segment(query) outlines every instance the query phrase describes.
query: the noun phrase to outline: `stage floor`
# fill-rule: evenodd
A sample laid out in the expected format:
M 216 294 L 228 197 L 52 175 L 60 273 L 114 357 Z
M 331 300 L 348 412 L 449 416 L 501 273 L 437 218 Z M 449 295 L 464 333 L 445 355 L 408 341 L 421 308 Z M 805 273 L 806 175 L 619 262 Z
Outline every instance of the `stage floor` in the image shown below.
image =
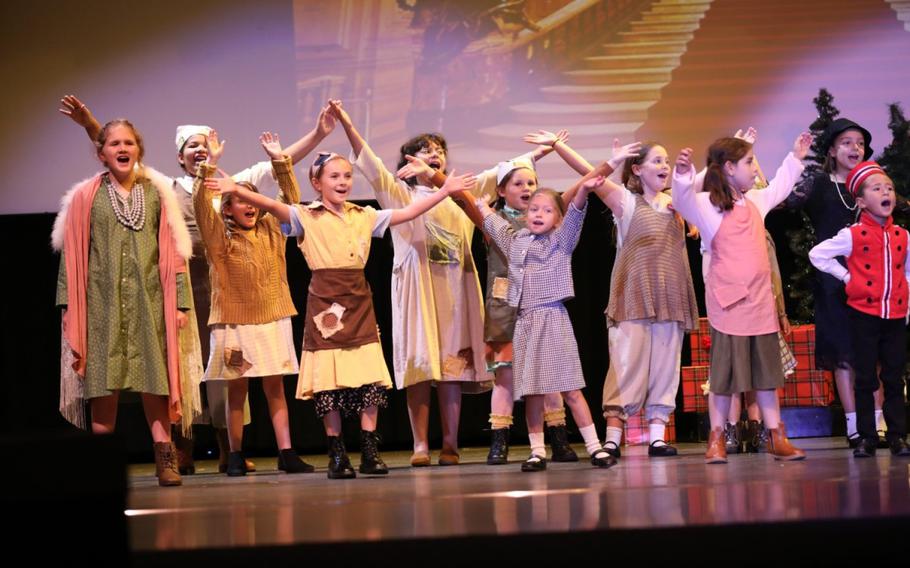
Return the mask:
M 305 456 L 305 460 L 318 466 L 316 474 L 289 475 L 275 471 L 275 458 L 256 458 L 258 472 L 237 479 L 215 473 L 215 461 L 197 462 L 197 475 L 185 476 L 182 488 L 158 488 L 152 466 L 131 466 L 127 516 L 133 552 L 292 545 L 591 531 L 669 528 L 809 521 L 879 519 L 910 516 L 910 459 L 893 458 L 886 449 L 873 459 L 855 460 L 842 438 L 798 439 L 797 444 L 810 454 L 804 462 L 781 463 L 764 454 L 731 456 L 728 464 L 708 466 L 703 463 L 704 444 L 681 444 L 679 458 L 647 458 L 645 447 L 625 448 L 620 464 L 608 470 L 595 469 L 585 460 L 575 464 L 551 464 L 545 473 L 521 473 L 519 461 L 497 467 L 485 466 L 486 449 L 464 449 L 462 466 L 412 469 L 406 463 L 410 453 L 392 452 L 383 455 L 392 470 L 390 475 L 343 480 L 326 479 L 325 456 Z M 512 448 L 513 459 L 523 459 L 528 452 L 526 445 Z M 355 467 L 360 454 L 351 454 Z

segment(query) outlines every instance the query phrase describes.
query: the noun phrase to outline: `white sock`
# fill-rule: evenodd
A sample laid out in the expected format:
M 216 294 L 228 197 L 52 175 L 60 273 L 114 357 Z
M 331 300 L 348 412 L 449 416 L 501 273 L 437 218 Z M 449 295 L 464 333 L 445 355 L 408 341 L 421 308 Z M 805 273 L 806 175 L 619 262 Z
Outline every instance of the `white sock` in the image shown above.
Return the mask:
M 878 431 L 887 432 L 887 426 L 884 420 L 883 414 L 883 410 L 877 409 L 875 412 L 875 418 Z
M 851 437 L 857 434 L 857 416 L 856 412 L 845 413 L 846 421 L 846 429 L 847 437 Z
M 595 424 L 592 424 L 586 427 L 578 428 L 583 437 L 586 449 L 589 455 L 594 456 L 597 452 L 602 451 L 603 447 L 597 436 Z
M 616 448 L 619 448 L 622 440 L 623 428 L 619 427 L 612 427 L 608 426 L 606 430 L 606 443 L 614 443 Z
M 529 432 L 529 436 L 531 449 L 531 454 L 542 458 L 546 458 L 546 448 L 544 440 L 544 432 L 537 433 L 533 432 Z
M 664 439 L 665 435 L 665 425 L 661 423 L 649 423 L 649 441 L 653 443 L 658 442 L 654 445 L 657 447 L 667 445 Z

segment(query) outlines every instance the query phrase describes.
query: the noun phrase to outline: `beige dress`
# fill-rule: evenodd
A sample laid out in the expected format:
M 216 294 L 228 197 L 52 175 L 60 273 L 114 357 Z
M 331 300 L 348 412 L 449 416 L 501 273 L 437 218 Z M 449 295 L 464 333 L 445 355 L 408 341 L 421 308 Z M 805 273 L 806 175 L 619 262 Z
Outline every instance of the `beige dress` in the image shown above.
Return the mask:
M 290 229 L 285 226 L 287 234 L 297 237 L 298 244 L 311 270 L 334 269 L 354 269 L 363 270 L 368 259 L 372 236 L 381 237 L 389 225 L 392 211 L 378 211 L 370 207 L 363 207 L 346 202 L 343 216 L 331 210 L 318 201 L 308 205 L 296 205 L 292 207 Z M 391 389 L 392 383 L 380 343 L 376 341 L 355 347 L 311 350 L 303 350 L 302 355 L 296 397 L 310 400 L 316 393 L 345 388 L 358 388 L 369 384 Z M 343 313 L 338 320 L 344 324 Z

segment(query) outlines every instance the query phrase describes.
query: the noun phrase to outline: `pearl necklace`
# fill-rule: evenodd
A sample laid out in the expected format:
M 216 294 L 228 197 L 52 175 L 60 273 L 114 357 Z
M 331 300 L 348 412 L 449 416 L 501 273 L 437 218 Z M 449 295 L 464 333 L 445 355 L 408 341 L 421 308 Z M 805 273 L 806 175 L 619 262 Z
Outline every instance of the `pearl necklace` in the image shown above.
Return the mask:
M 844 207 L 850 211 L 854 211 L 859 207 L 855 203 L 852 207 L 847 204 L 842 193 L 834 175 L 835 174 L 830 174 L 829 178 L 835 186 L 835 190 L 840 200 Z
M 126 201 L 130 198 L 122 199 L 110 179 L 110 175 L 106 175 L 104 179 L 105 184 L 111 204 L 118 222 L 126 227 L 139 232 L 144 226 L 146 214 L 144 196 L 144 189 L 142 183 L 135 183 L 131 192 L 132 200 L 131 206 L 127 207 Z

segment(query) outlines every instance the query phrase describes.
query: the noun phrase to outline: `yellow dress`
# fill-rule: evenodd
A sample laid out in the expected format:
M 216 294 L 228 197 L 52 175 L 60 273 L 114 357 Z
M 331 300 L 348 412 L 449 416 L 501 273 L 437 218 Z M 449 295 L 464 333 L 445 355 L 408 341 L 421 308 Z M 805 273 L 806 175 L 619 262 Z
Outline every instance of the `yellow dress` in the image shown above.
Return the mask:
M 298 244 L 311 270 L 332 269 L 364 269 L 368 258 L 372 236 L 381 237 L 388 227 L 392 211 L 362 207 L 352 203 L 345 203 L 344 214 L 338 214 L 317 201 L 309 205 L 296 205 L 291 208 L 290 236 L 296 236 Z M 367 385 L 376 385 L 391 389 L 392 383 L 380 343 L 377 341 L 356 347 L 302 351 L 296 398 L 309 399 L 316 393 L 345 388 L 357 388 Z

